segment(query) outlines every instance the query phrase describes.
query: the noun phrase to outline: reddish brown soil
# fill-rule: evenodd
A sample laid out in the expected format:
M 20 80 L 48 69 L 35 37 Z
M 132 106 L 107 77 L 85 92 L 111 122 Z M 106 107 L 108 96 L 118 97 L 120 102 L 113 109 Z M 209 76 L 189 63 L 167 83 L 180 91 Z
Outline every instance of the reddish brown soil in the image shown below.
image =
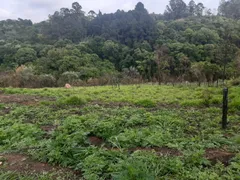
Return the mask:
M 78 175 L 80 173 L 67 168 L 63 168 L 56 166 L 52 166 L 46 163 L 37 162 L 32 160 L 27 156 L 19 154 L 2 154 L 4 155 L 0 155 L 1 159 L 3 159 L 4 160 L 2 166 L 1 164 L 0 168 L 7 171 L 12 171 L 22 173 L 35 173 L 39 174 L 44 173 L 52 173 L 54 172 L 60 174 L 69 173 Z
M 227 166 L 228 165 L 229 165 L 230 160 L 236 155 L 233 153 L 227 152 L 223 150 L 217 149 L 208 149 L 207 151 L 206 149 L 206 153 L 205 156 L 208 160 L 212 162 L 212 164 L 216 164 L 218 161 L 222 163 Z
M 0 94 L 0 103 L 15 103 L 25 105 L 32 105 L 37 104 L 41 101 L 48 100 L 48 101 L 53 100 L 55 99 L 51 98 L 37 96 L 25 95 L 12 95 Z
M 100 146 L 104 144 L 104 139 L 101 138 L 96 136 L 90 136 L 89 135 L 88 140 L 90 143 L 91 144 L 95 146 Z
M 47 126 L 41 126 L 41 129 L 46 132 L 48 133 L 55 130 L 57 127 L 58 126 L 49 125 L 45 125 Z

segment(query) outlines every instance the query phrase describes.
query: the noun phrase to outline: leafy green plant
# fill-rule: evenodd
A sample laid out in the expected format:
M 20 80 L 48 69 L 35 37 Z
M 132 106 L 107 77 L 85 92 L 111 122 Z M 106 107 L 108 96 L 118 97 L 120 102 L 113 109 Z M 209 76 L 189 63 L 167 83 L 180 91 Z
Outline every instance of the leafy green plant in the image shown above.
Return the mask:
M 203 105 L 207 106 L 208 108 L 211 102 L 212 97 L 213 98 L 212 92 L 210 90 L 206 89 L 204 91 L 203 89 L 202 96 L 202 101 Z
M 154 101 L 147 99 L 142 99 L 144 100 L 139 100 L 135 102 L 136 105 L 148 108 L 151 108 L 156 107 L 156 103 Z
M 61 105 L 80 105 L 81 106 L 86 104 L 88 102 L 86 100 L 80 97 L 76 96 L 72 96 L 70 97 L 63 99 L 65 100 L 60 100 L 59 103 Z

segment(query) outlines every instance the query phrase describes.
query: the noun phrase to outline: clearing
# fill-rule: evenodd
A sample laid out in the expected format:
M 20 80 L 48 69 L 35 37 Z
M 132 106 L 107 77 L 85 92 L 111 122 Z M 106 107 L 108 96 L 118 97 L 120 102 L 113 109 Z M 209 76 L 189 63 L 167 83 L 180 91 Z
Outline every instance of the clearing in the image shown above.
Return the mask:
M 32 179 L 121 179 L 240 179 L 240 123 L 239 119 L 240 105 L 240 87 L 231 87 L 229 97 L 229 122 L 227 130 L 221 130 L 221 104 L 222 92 L 221 88 L 170 86 L 144 85 L 123 86 L 119 89 L 110 86 L 98 87 L 86 87 L 67 89 L 60 88 L 30 89 L 17 89 L 9 88 L 1 89 L 0 98 L 0 179 L 18 179 L 23 178 Z

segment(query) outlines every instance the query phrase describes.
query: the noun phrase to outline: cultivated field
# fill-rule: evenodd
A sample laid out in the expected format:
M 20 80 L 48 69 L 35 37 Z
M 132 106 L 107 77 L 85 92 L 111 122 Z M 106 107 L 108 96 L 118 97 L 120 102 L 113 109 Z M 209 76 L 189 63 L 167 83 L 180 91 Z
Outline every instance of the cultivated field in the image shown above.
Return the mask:
M 133 180 L 174 179 L 213 179 L 240 179 L 240 87 L 230 87 L 229 102 L 229 122 L 227 130 L 221 130 L 221 112 L 222 92 L 221 88 L 169 86 L 145 85 L 131 85 L 118 88 L 109 86 L 101 87 L 87 87 L 67 89 L 62 88 L 50 89 L 15 89 L 11 88 L 1 89 L 0 96 L 0 179 L 13 180 L 17 179 L 32 180 L 38 179 L 42 180 L 55 179 L 85 179 L 89 180 L 102 179 Z

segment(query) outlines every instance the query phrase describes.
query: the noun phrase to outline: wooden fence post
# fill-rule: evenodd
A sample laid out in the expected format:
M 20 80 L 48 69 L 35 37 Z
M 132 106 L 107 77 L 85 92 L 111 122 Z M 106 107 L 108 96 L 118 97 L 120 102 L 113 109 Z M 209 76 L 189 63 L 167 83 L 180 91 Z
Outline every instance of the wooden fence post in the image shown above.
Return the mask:
M 223 101 L 222 114 L 223 112 L 222 117 L 222 128 L 225 129 L 227 128 L 227 124 L 228 124 L 227 120 L 228 108 L 228 88 L 224 88 L 223 91 Z

